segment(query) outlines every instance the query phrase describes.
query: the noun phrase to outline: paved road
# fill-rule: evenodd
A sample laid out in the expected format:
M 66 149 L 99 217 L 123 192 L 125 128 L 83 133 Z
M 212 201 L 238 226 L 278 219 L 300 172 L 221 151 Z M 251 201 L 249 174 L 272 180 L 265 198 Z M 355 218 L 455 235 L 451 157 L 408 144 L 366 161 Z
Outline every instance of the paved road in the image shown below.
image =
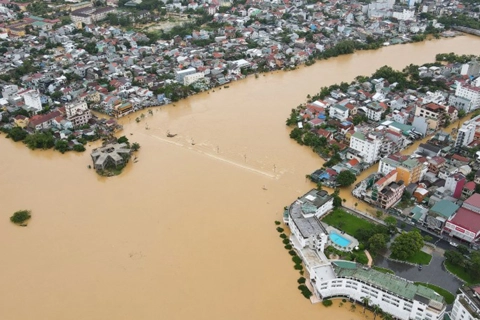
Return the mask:
M 419 270 L 417 266 L 412 266 L 412 265 L 388 260 L 382 256 L 378 255 L 375 260 L 375 265 L 393 270 L 396 275 L 412 281 L 416 281 L 433 284 L 441 287 L 455 294 L 458 288 L 462 286 L 462 282 L 447 272 L 442 263 L 444 259 L 441 255 L 434 252 L 429 266 L 423 266 L 422 270 Z

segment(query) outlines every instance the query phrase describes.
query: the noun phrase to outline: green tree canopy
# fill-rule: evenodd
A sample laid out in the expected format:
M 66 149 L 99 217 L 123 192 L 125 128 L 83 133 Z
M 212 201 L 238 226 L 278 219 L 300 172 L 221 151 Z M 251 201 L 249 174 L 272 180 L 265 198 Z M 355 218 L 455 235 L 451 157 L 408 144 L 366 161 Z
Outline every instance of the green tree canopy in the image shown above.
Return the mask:
M 368 241 L 369 250 L 373 253 L 377 253 L 380 251 L 385 249 L 386 247 L 386 240 L 384 235 L 380 233 L 376 233 L 378 234 L 373 235 Z
M 68 151 L 69 145 L 68 147 L 68 142 L 64 140 L 60 139 L 55 142 L 55 146 L 54 148 L 62 153 L 62 154 Z
M 31 212 L 28 210 L 21 210 L 16 212 L 10 217 L 10 219 L 11 221 L 16 224 L 21 224 L 25 222 L 27 220 L 31 218 Z
M 396 237 L 391 247 L 392 254 L 396 259 L 404 260 L 410 257 L 419 252 L 424 245 L 424 241 L 421 235 L 417 230 L 414 230 L 409 232 L 405 232 Z
M 349 170 L 344 170 L 337 175 L 336 181 L 340 186 L 344 187 L 349 186 L 355 182 L 356 181 L 356 177 L 354 173 L 353 173 Z
M 27 135 L 26 131 L 19 127 L 15 127 L 8 131 L 8 137 L 15 141 L 20 141 L 25 139 Z

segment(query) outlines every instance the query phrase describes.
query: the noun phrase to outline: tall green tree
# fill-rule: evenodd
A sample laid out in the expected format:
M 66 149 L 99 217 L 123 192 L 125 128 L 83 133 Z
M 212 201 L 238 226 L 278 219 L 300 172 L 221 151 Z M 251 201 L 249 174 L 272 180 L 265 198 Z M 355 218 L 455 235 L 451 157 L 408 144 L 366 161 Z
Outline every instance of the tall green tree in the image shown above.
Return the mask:
M 21 141 L 25 139 L 27 135 L 27 132 L 21 128 L 19 127 L 15 127 L 11 129 L 10 129 L 8 133 L 8 137 L 15 141 Z
M 385 249 L 387 245 L 386 244 L 386 240 L 384 235 L 380 233 L 378 233 L 374 235 L 368 240 L 368 244 L 369 250 L 373 253 L 377 253 L 380 251 Z
M 408 259 L 410 257 L 419 252 L 424 245 L 424 241 L 421 235 L 417 230 L 414 230 L 409 232 L 405 232 L 396 237 L 391 247 L 392 255 L 396 258 L 402 260 Z
M 361 297 L 361 301 L 363 305 L 363 312 L 364 314 L 366 309 L 369 305 L 370 301 L 370 297 L 368 296 L 363 296 L 365 297 Z
M 342 187 L 350 186 L 352 184 L 356 181 L 356 177 L 354 173 L 353 173 L 349 170 L 344 170 L 337 175 L 336 182 Z

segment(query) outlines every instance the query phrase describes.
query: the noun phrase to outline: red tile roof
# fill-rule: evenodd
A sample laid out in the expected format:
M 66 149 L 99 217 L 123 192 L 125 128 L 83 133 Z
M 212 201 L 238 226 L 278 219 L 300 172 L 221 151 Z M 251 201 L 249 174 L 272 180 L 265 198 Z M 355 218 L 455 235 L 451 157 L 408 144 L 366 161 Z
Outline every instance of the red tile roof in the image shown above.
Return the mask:
M 359 164 L 359 161 L 356 159 L 354 158 L 349 161 L 348 162 L 349 165 L 353 167 Z
M 480 214 L 478 214 L 462 207 L 457 212 L 454 217 L 450 222 L 451 223 L 470 231 L 475 233 L 475 234 L 480 231 Z
M 471 181 L 467 182 L 464 186 L 464 188 L 473 191 L 471 190 L 475 190 L 476 185 L 475 182 Z
M 464 201 L 464 204 L 468 204 L 475 207 L 480 208 L 480 194 L 476 193 L 474 194 Z
M 466 163 L 470 162 L 470 159 L 459 155 L 458 154 L 454 154 L 452 157 L 453 160 L 456 160 L 462 162 L 468 162 Z

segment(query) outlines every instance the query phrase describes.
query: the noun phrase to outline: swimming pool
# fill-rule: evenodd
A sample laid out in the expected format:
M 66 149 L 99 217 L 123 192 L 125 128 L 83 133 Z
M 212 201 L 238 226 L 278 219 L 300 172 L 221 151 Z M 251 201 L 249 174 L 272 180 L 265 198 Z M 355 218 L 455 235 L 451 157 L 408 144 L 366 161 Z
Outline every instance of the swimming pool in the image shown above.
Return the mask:
M 347 247 L 351 242 L 351 241 L 332 231 L 329 235 L 330 239 L 336 244 L 342 247 Z

